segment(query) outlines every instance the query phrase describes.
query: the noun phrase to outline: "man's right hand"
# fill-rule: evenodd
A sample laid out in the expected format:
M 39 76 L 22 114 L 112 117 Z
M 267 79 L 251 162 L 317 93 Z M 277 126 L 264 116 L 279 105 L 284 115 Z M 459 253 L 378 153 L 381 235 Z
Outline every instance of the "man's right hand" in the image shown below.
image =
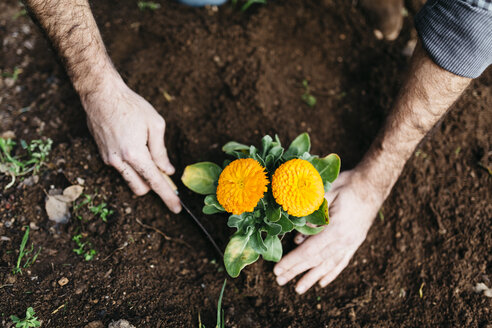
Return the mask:
M 97 89 L 89 94 L 81 97 L 83 105 L 87 113 L 88 126 L 99 148 L 100 153 L 105 163 L 116 168 L 126 181 L 134 193 L 138 195 L 145 195 L 151 188 L 159 195 L 171 211 L 178 213 L 181 209 L 179 198 L 171 188 L 161 172 L 171 175 L 176 171 L 169 160 L 164 142 L 165 126 L 165 121 L 148 102 L 129 88 L 118 76 L 101 81 Z

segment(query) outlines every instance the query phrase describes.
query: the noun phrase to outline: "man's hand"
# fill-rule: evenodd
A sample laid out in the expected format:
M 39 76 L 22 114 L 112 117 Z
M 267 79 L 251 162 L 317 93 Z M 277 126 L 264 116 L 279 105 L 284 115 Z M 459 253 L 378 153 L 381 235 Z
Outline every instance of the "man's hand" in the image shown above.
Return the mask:
M 119 77 L 115 77 L 101 83 L 98 89 L 81 99 L 87 114 L 89 128 L 95 139 L 104 162 L 116 168 L 127 182 L 135 194 L 144 195 L 151 189 L 155 191 L 172 211 L 178 213 L 181 209 L 179 199 L 162 175 L 161 171 L 169 175 L 173 174 L 175 170 L 169 160 L 164 142 L 165 126 L 165 121 L 147 101 L 130 89 Z
M 156 192 L 173 212 L 178 212 L 182 209 L 179 200 L 161 173 L 174 174 L 174 169 L 169 161 L 164 143 L 165 121 L 148 102 L 127 87 L 115 69 L 107 53 L 87 0 L 25 0 L 28 9 L 45 32 L 58 52 L 87 113 L 89 127 L 98 145 L 103 160 L 117 169 L 137 195 L 142 195 L 148 192 L 150 187 Z
M 282 259 L 274 268 L 278 283 L 282 285 L 301 273 L 310 270 L 297 284 L 296 291 L 301 294 L 318 281 L 324 286 L 331 282 L 346 267 L 354 253 L 363 241 L 378 210 L 397 180 L 405 164 L 417 145 L 470 83 L 471 79 L 458 76 L 443 69 L 435 64 L 419 44 L 416 48 L 408 75 L 398 97 L 394 108 L 381 131 L 362 160 L 354 170 L 341 174 L 326 197 L 330 205 L 331 221 L 324 231 L 308 239 L 296 249 Z
M 383 196 L 353 170 L 342 173 L 333 185 L 333 187 L 325 196 L 329 204 L 330 222 L 321 233 L 307 238 L 299 234 L 294 240 L 301 245 L 287 255 L 276 265 L 274 269 L 279 285 L 283 285 L 301 273 L 308 271 L 296 285 L 296 292 L 302 294 L 317 282 L 323 287 L 333 281 L 348 264 L 355 252 L 365 239 L 372 222 L 383 200 Z

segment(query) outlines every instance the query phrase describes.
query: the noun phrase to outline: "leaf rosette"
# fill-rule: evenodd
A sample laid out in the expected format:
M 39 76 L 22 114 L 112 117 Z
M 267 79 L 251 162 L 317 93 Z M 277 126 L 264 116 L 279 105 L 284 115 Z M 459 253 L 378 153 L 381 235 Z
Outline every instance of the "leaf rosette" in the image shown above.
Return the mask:
M 225 250 L 224 257 L 224 264 L 229 276 L 237 277 L 244 267 L 257 261 L 261 255 L 264 260 L 278 262 L 282 256 L 282 245 L 281 240 L 285 234 L 294 230 L 304 234 L 311 235 L 321 232 L 329 222 L 329 205 L 323 195 L 328 191 L 340 172 L 340 158 L 335 153 L 322 158 L 310 154 L 310 139 L 308 133 L 303 133 L 293 140 L 288 148 L 284 149 L 277 135 L 273 138 L 268 135 L 262 138 L 260 148 L 249 146 L 233 141 L 226 144 L 222 149 L 227 155 L 237 158 L 233 161 L 225 161 L 223 168 L 212 162 L 201 162 L 187 166 L 182 177 L 182 183 L 193 191 L 205 195 L 203 213 L 210 214 L 225 212 L 231 213 L 226 225 L 236 229 Z

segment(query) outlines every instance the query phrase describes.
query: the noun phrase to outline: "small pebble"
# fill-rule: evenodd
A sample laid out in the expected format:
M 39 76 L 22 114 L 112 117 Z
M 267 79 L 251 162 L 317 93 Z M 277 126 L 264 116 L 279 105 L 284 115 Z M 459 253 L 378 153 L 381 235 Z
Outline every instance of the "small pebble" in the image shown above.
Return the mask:
M 109 328 L 136 328 L 126 320 L 122 319 L 119 319 L 121 320 L 111 322 L 108 327 Z
M 69 282 L 68 278 L 64 277 L 62 278 L 58 281 L 59 286 L 60 285 L 61 286 L 65 286 Z
M 384 36 L 382 32 L 380 30 L 376 29 L 373 32 L 375 37 L 377 38 L 375 39 L 381 40 L 385 37 Z
M 102 322 L 100 321 L 94 321 L 89 323 L 83 328 L 104 328 L 104 326 Z

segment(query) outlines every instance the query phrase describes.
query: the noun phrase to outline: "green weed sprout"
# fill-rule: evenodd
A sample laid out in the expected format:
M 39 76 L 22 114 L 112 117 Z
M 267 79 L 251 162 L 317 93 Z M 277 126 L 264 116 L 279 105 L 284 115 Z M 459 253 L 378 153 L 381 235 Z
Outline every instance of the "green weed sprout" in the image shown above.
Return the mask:
M 310 93 L 310 89 L 309 84 L 307 80 L 303 80 L 302 85 L 304 89 L 304 94 L 302 94 L 301 98 L 308 106 L 313 107 L 315 106 L 317 101 L 315 97 Z
M 13 71 L 12 73 L 3 73 L 2 76 L 3 77 L 11 78 L 14 82 L 17 81 L 17 80 L 19 76 L 23 71 L 22 68 L 20 68 L 16 66 Z M 14 19 L 18 18 L 14 16 Z
M 222 308 L 222 301 L 224 292 L 226 285 L 227 279 L 225 279 L 220 293 L 218 302 L 217 307 L 217 319 L 216 328 L 225 328 L 225 325 L 224 312 Z M 199 328 L 207 328 L 202 324 L 200 315 L 198 316 L 199 320 Z
M 102 221 L 106 223 L 107 221 L 108 216 L 112 215 L 114 212 L 113 210 L 109 210 L 106 206 L 108 205 L 104 202 L 97 206 L 90 206 L 89 208 L 92 213 L 99 216 L 102 220 Z
M 83 237 L 82 234 L 78 234 L 74 236 L 73 236 L 72 240 L 76 243 L 78 247 L 73 249 L 73 250 L 77 255 L 81 255 L 85 260 L 86 261 L 91 261 L 97 253 L 96 249 L 92 249 L 92 245 L 89 241 L 84 242 L 82 241 Z M 86 249 L 86 245 L 87 247 L 89 249 Z
M 106 203 L 104 202 L 96 206 L 94 205 L 93 201 L 95 197 L 91 196 L 92 195 L 83 194 L 84 198 L 80 203 L 76 204 L 75 203 L 73 207 L 75 214 L 82 207 L 86 205 L 88 206 L 89 211 L 96 215 L 100 217 L 103 222 L 107 223 L 108 219 L 108 217 L 115 213 L 114 212 L 114 211 L 108 208 Z M 77 214 L 77 217 L 80 221 L 83 217 Z
M 265 0 L 247 0 L 242 6 L 240 10 L 244 12 L 245 11 L 250 8 L 253 4 L 265 4 L 268 2 Z M 237 0 L 232 0 L 232 5 L 235 6 L 237 5 Z
M 153 11 L 154 11 L 160 8 L 161 6 L 160 4 L 152 1 L 139 1 L 138 4 L 138 8 L 142 11 L 146 10 L 147 9 Z
M 26 317 L 23 319 L 18 318 L 17 316 L 11 315 L 11 317 L 10 317 L 16 328 L 23 328 L 40 327 L 41 323 L 39 322 L 37 317 L 35 316 L 35 312 L 33 308 L 29 307 L 26 311 Z
M 33 254 L 34 249 L 34 245 L 31 243 L 31 248 L 27 250 L 25 249 L 27 242 L 29 238 L 29 231 L 30 231 L 28 226 L 25 226 L 26 230 L 23 237 L 19 250 L 19 253 L 16 265 L 13 270 L 13 275 L 18 273 L 22 274 L 22 268 L 27 268 L 33 264 L 34 264 L 41 250 L 41 246 L 37 252 Z M 22 266 L 22 258 L 26 257 L 25 263 Z M 31 257 L 31 253 L 33 256 Z
M 45 163 L 51 150 L 52 143 L 52 139 L 40 140 L 33 140 L 28 144 L 23 140 L 20 141 L 21 146 L 25 153 L 18 156 L 12 154 L 13 149 L 16 145 L 16 142 L 11 139 L 0 138 L 0 173 L 4 173 L 11 176 L 11 182 L 4 188 L 6 189 L 10 188 L 15 182 L 17 177 L 29 174 L 37 174 Z

